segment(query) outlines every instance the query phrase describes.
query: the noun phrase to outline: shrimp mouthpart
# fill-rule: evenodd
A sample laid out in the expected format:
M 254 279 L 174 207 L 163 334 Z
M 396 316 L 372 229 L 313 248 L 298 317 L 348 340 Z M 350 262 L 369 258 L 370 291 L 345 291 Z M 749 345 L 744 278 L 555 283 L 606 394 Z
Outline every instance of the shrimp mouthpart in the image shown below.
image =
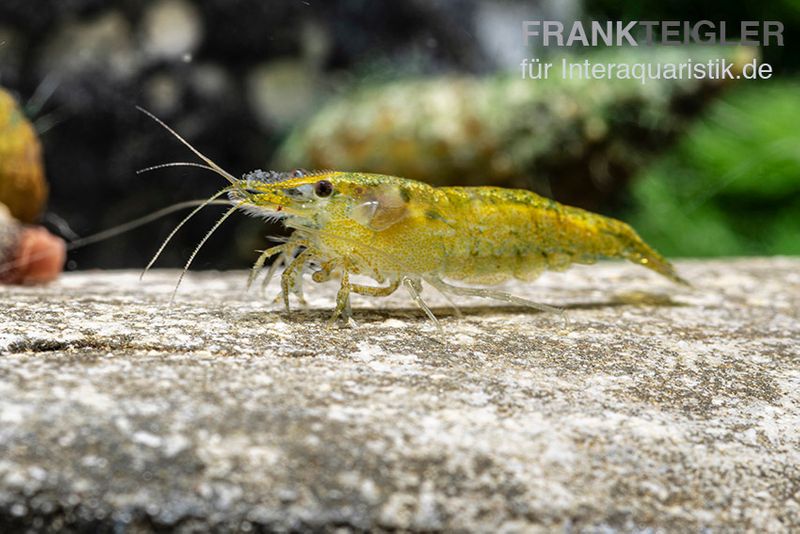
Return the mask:
M 266 219 L 272 221 L 284 218 L 290 214 L 282 203 L 279 195 L 275 195 L 258 191 L 253 191 L 246 188 L 247 182 L 244 180 L 240 180 L 228 192 L 228 197 L 230 201 L 239 205 L 241 210 L 250 215 Z
M 294 177 L 288 173 L 254 171 L 246 174 L 229 188 L 228 197 L 230 201 L 241 205 L 241 209 L 251 215 L 272 220 L 277 220 L 289 217 L 309 218 L 313 216 L 317 207 L 312 188 L 307 179 Z M 270 180 L 254 180 L 250 177 L 257 172 L 273 177 L 278 177 Z

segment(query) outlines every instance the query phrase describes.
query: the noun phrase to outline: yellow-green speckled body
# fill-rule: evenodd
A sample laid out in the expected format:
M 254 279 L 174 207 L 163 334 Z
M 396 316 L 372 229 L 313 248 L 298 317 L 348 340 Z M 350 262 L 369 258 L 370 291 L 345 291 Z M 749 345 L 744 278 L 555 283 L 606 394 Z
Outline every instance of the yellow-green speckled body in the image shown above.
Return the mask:
M 287 223 L 324 258 L 348 258 L 350 272 L 372 275 L 378 273 L 378 280 L 412 275 L 419 278 L 438 277 L 492 285 L 510 277 L 533 281 L 544 269 L 563 270 L 573 263 L 592 263 L 601 258 L 625 258 L 652 269 L 674 280 L 680 281 L 669 263 L 643 242 L 628 225 L 620 221 L 558 203 L 529 191 L 491 187 L 434 187 L 420 182 L 389 176 L 359 173 L 321 172 L 279 183 L 285 190 L 324 180 L 330 182 L 334 192 L 331 198 L 312 200 L 313 210 Z M 263 196 L 253 204 L 287 204 L 286 200 L 270 200 Z
M 526 190 L 513 190 L 498 188 L 477 187 L 473 188 L 443 188 L 439 193 L 446 199 L 447 211 L 453 216 L 455 232 L 447 241 L 444 276 L 473 282 L 494 283 L 510 276 L 525 280 L 533 280 L 546 269 L 561 271 L 573 263 L 591 264 L 602 258 L 624 258 L 653 267 L 664 275 L 673 276 L 672 268 L 665 268 L 668 264 L 642 241 L 629 226 L 622 222 L 576 208 L 565 206 Z

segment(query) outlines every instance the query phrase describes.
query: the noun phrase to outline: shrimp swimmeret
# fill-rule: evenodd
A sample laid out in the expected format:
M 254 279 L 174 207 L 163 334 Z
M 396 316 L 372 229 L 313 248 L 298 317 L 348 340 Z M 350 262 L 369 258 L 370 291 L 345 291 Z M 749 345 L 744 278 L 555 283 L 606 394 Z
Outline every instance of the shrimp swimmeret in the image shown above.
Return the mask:
M 248 172 L 239 180 L 205 156 L 157 118 L 142 110 L 172 133 L 208 165 L 198 165 L 222 175 L 230 184 L 208 200 L 209 204 L 225 194 L 233 204 L 194 251 L 186 268 L 212 232 L 236 210 L 280 221 L 294 233 L 283 243 L 263 251 L 253 267 L 250 282 L 271 257 L 279 256 L 270 268 L 270 275 L 281 263 L 286 265 L 281 277 L 282 299 L 288 311 L 290 293 L 302 300 L 302 273 L 312 263 L 318 267 L 311 277 L 316 283 L 336 278 L 341 281 L 331 322 L 342 316 L 351 321 L 349 295 L 387 296 L 404 286 L 413 300 L 438 327 L 438 321 L 420 295 L 423 281 L 446 294 L 493 298 L 538 309 L 556 310 L 504 292 L 454 285 L 451 281 L 492 285 L 512 277 L 531 282 L 546 269 L 562 271 L 574 263 L 591 264 L 602 258 L 623 258 L 653 270 L 675 282 L 685 284 L 668 261 L 646 244 L 631 227 L 620 221 L 556 202 L 529 191 L 489 187 L 435 187 L 413 180 L 367 173 L 330 171 Z M 201 208 L 202 204 L 177 226 L 150 263 L 149 268 L 177 230 Z M 352 275 L 366 275 L 378 285 L 364 285 L 351 281 Z

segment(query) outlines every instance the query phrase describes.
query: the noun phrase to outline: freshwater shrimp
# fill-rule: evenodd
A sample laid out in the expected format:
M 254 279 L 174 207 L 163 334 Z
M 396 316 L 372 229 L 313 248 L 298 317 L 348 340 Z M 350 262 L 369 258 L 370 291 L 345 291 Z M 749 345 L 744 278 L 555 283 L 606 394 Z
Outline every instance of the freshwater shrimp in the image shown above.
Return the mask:
M 590 264 L 602 258 L 624 258 L 660 274 L 677 283 L 688 285 L 667 260 L 645 243 L 630 226 L 621 221 L 562 204 L 526 190 L 491 187 L 436 187 L 417 181 L 392 176 L 356 172 L 295 170 L 287 172 L 255 170 L 237 178 L 209 159 L 156 117 L 140 108 L 200 157 L 207 165 L 176 163 L 172 165 L 195 165 L 216 172 L 230 183 L 207 201 L 211 202 L 226 194 L 232 205 L 198 245 L 187 262 L 181 278 L 208 237 L 234 212 L 240 211 L 269 220 L 278 220 L 293 233 L 284 242 L 262 252 L 252 268 L 250 282 L 271 257 L 280 257 L 269 270 L 284 262 L 280 296 L 288 312 L 290 293 L 302 300 L 302 275 L 308 266 L 315 266 L 311 279 L 318 283 L 338 278 L 339 287 L 330 323 L 341 317 L 352 323 L 351 293 L 382 298 L 402 287 L 441 332 L 441 325 L 421 295 L 423 281 L 448 296 L 478 296 L 549 311 L 558 309 L 492 289 L 463 286 L 456 283 L 494 285 L 511 278 L 532 281 L 546 270 L 563 271 L 573 263 Z M 145 271 L 151 266 L 174 234 L 204 205 L 199 206 L 181 222 L 166 239 Z M 374 280 L 374 286 L 354 282 L 351 278 L 358 274 Z

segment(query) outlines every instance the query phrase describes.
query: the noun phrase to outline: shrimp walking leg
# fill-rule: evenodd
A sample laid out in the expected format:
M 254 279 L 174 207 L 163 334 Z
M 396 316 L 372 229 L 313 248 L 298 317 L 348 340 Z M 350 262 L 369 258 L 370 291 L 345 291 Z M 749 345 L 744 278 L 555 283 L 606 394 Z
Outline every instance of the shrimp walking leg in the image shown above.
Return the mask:
M 298 274 L 302 275 L 302 271 L 307 261 L 313 257 L 313 252 L 309 249 L 305 249 L 297 256 L 292 261 L 284 270 L 281 277 L 281 284 L 282 296 L 285 308 L 287 312 L 290 310 L 289 297 L 289 293 L 294 293 L 302 305 L 306 304 L 299 286 L 302 282 L 298 281 Z
M 318 270 L 312 274 L 312 280 L 317 283 L 323 283 L 331 280 L 334 269 L 338 266 L 338 262 L 330 261 L 322 264 Z
M 264 277 L 261 284 L 261 289 L 262 295 L 266 295 L 266 289 L 279 268 L 288 264 L 295 253 L 295 249 L 287 249 L 270 265 L 265 276 Z M 280 298 L 280 294 L 279 296 L 278 301 Z
M 450 296 L 450 294 L 446 293 L 443 289 L 435 285 L 432 285 L 439 293 L 448 303 L 453 311 L 454 315 L 458 318 L 462 318 L 463 315 L 460 309 Z
M 266 260 L 275 255 L 281 253 L 285 253 L 289 244 L 285 242 L 284 244 L 275 246 L 265 250 L 262 252 L 252 267 L 247 282 L 247 289 L 249 290 L 261 270 L 264 266 Z M 268 271 L 268 275 L 271 279 L 270 273 Z M 278 264 L 277 260 L 273 265 Z
M 356 284 L 350 284 L 350 290 L 355 293 L 366 296 L 381 297 L 388 296 L 394 293 L 400 287 L 400 279 L 391 281 L 389 285 L 384 287 L 378 286 L 371 286 Z
M 342 276 L 341 284 L 337 294 L 336 307 L 329 322 L 332 325 L 339 316 L 343 316 L 351 326 L 356 326 L 351 315 L 350 299 L 349 296 L 351 292 L 362 295 L 375 297 L 388 296 L 395 292 L 400 287 L 400 280 L 393 280 L 386 286 L 370 286 L 350 283 L 349 273 L 345 270 Z M 315 273 L 314 280 L 319 282 L 328 280 L 334 265 L 331 263 L 323 267 L 323 269 Z
M 426 315 L 435 325 L 439 334 L 443 339 L 444 333 L 440 323 L 430 308 L 420 295 L 422 288 L 421 281 L 408 278 L 404 278 L 402 282 L 414 302 Z
M 566 324 L 568 321 L 563 309 L 545 304 L 537 303 L 533 301 L 512 295 L 510 293 L 482 288 L 471 288 L 451 285 L 438 278 L 433 278 L 426 280 L 432 285 L 444 293 L 449 293 L 461 296 L 472 296 L 497 300 L 502 301 L 521 306 L 529 307 L 544 312 L 559 314 L 564 320 Z
M 351 287 L 349 280 L 349 273 L 345 269 L 342 275 L 341 284 L 336 296 L 336 305 L 329 322 L 329 326 L 333 325 L 339 316 L 343 316 L 350 324 L 351 318 L 351 311 L 349 295 Z
M 265 294 L 267 287 L 277 271 L 280 267 L 289 265 L 294 258 L 297 250 L 302 246 L 309 247 L 308 241 L 302 240 L 297 240 L 285 244 L 286 248 L 282 253 L 269 267 L 265 276 L 262 281 L 261 288 L 262 294 Z M 305 300 L 302 293 L 302 269 L 297 273 L 298 281 L 293 292 L 301 302 Z M 275 302 L 282 301 L 282 293 L 275 298 Z

